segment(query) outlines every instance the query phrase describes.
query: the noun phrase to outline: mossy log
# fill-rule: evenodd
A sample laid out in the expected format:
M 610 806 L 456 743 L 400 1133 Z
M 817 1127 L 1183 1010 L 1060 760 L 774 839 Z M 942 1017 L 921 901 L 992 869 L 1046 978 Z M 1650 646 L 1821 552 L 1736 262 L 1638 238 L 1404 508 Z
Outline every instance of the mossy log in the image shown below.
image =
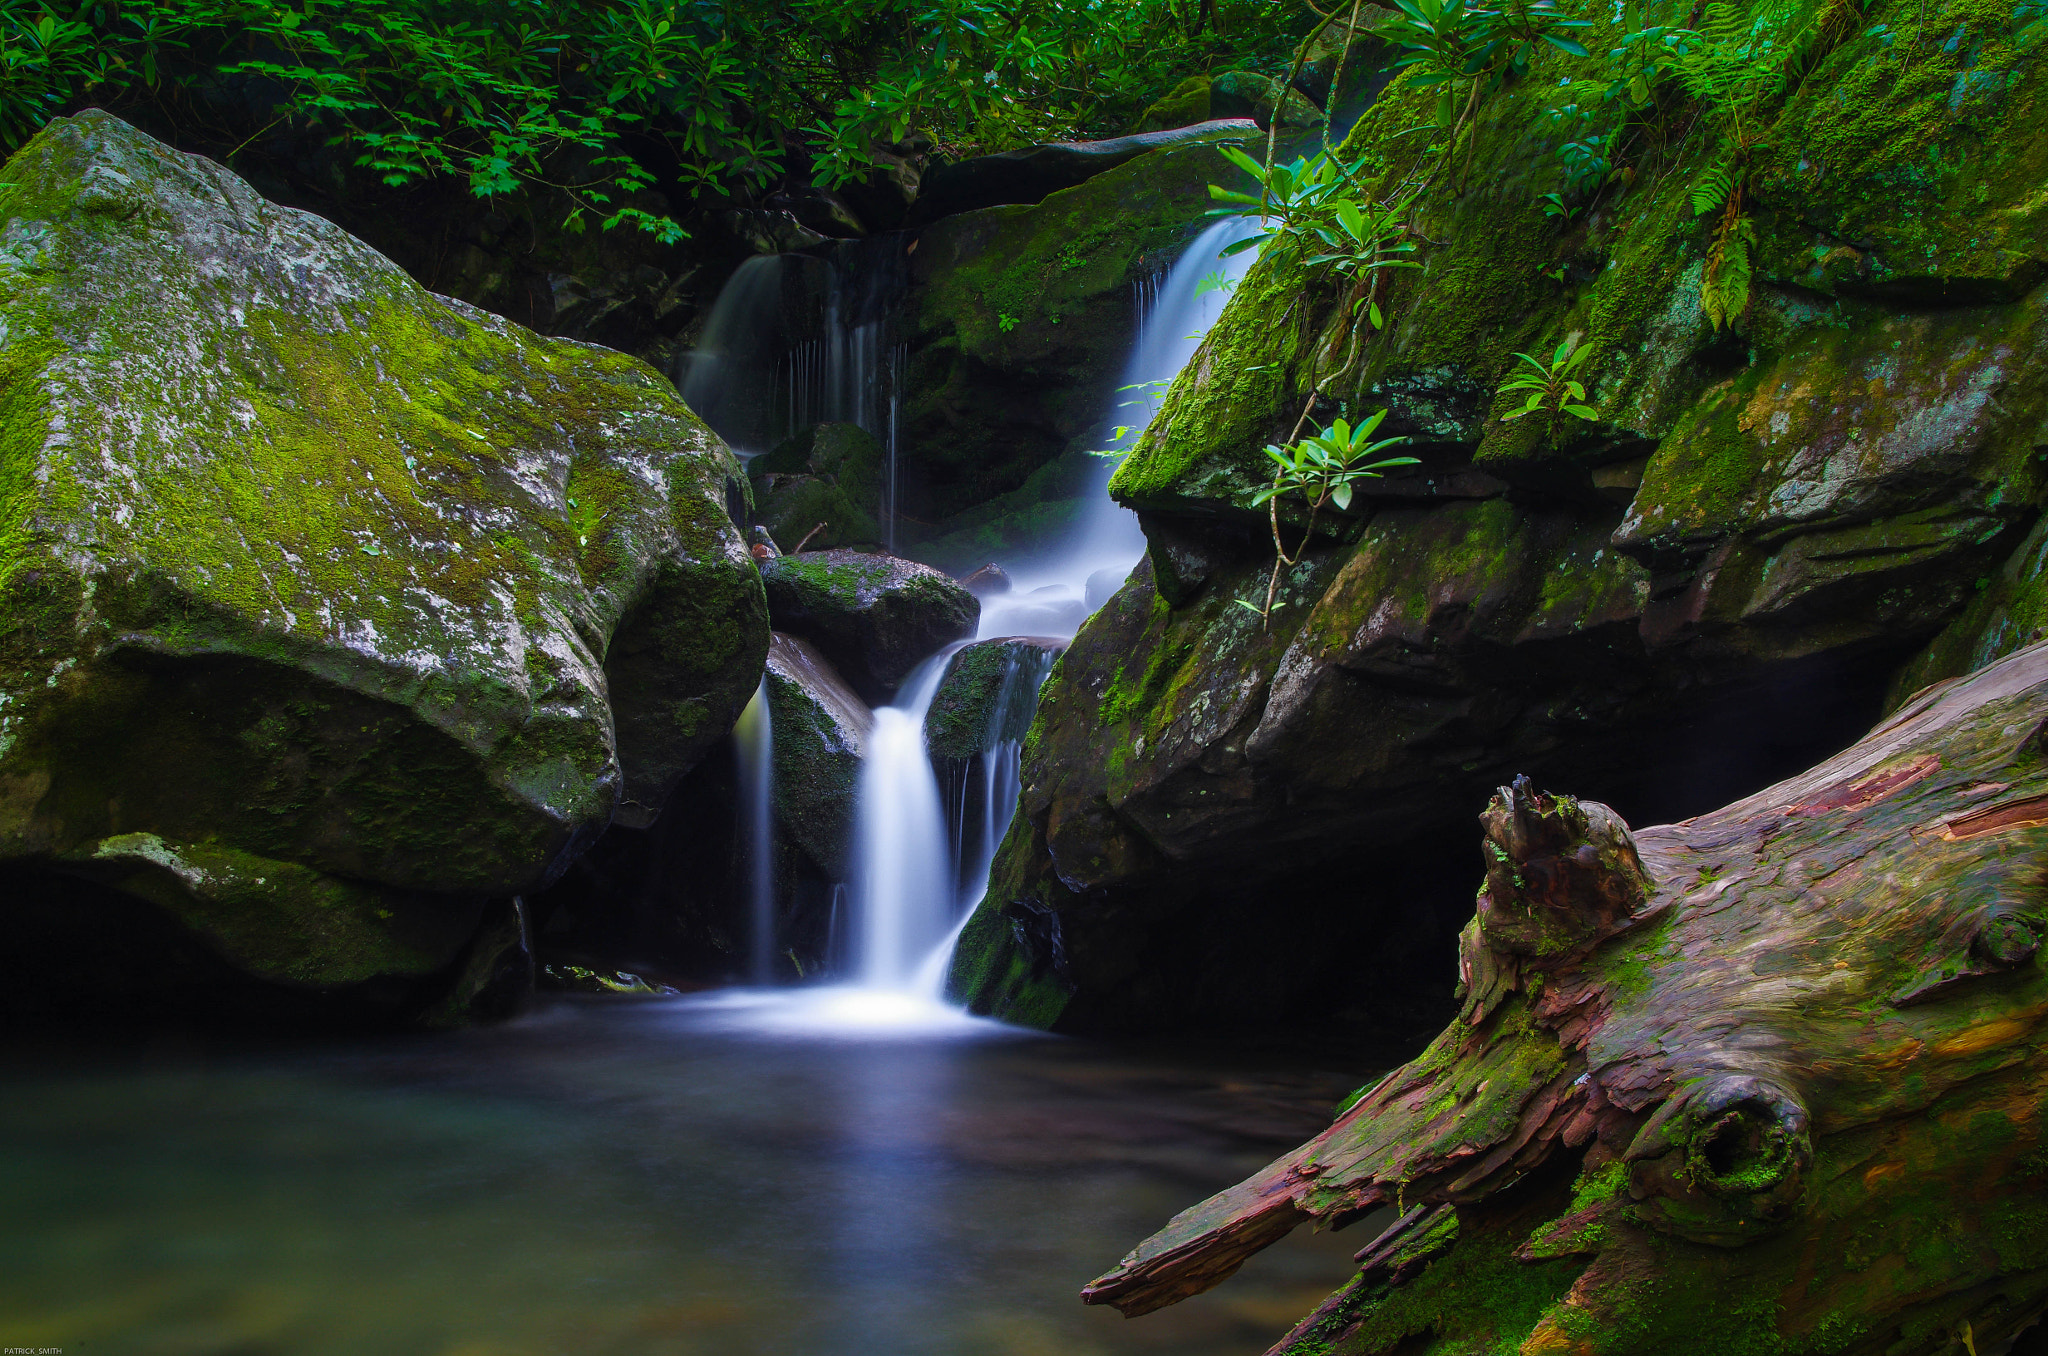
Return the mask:
M 1387 1211 L 1399 1218 L 1359 1254 L 1361 1273 L 1272 1349 L 1275 1356 L 1455 1353 L 1781 1353 L 1907 1356 L 2001 1351 L 2048 1307 L 2048 975 L 2038 955 L 2048 916 L 2048 646 L 2036 644 L 1968 677 L 1924 690 L 1855 746 L 1801 775 L 1703 817 L 1633 832 L 1604 806 L 1505 786 L 1484 813 L 1486 879 L 1461 945 L 1462 1012 L 1424 1053 L 1368 1090 L 1318 1138 L 1178 1217 L 1085 1290 L 1083 1299 L 1140 1315 L 1211 1287 L 1300 1223 L 1336 1228 Z

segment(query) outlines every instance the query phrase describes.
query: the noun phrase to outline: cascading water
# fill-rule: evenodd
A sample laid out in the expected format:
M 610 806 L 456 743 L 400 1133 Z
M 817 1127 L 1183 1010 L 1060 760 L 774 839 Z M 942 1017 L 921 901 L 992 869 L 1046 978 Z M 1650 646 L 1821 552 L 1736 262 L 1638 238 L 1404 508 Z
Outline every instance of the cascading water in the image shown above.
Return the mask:
M 767 450 L 782 435 L 771 421 L 775 406 L 762 386 L 763 375 L 774 371 L 785 346 L 782 316 L 787 273 L 783 256 L 757 256 L 744 261 L 720 291 L 696 347 L 681 356 L 674 378 L 685 403 L 743 455 Z
M 1220 315 L 1229 291 L 1251 266 L 1255 250 L 1221 258 L 1221 250 L 1259 229 L 1254 221 L 1228 217 L 1210 226 L 1183 252 L 1156 288 L 1141 289 L 1139 330 L 1098 445 L 1133 446 L 1155 400 L 1192 357 L 1208 329 Z M 1119 587 L 1145 550 L 1145 541 L 1135 513 L 1116 504 L 1105 491 L 1111 468 L 1107 462 L 1075 528 L 1058 547 L 1003 564 L 1015 583 L 1011 593 L 984 603 L 978 635 L 983 638 L 1022 634 L 1068 636 Z M 1121 441 L 1110 439 L 1111 428 L 1130 425 L 1132 433 Z M 1220 273 L 1224 288 L 1204 286 L 1203 278 Z
M 964 645 L 954 644 L 931 656 L 905 683 L 895 704 L 877 709 L 859 784 L 853 890 L 855 979 L 861 986 L 934 1002 L 940 1001 L 953 946 L 969 912 L 985 893 L 990 867 L 1019 790 L 1022 742 L 1055 652 L 1038 646 L 1019 646 L 1009 655 L 991 707 L 979 757 L 967 766 L 978 774 L 979 803 L 970 805 L 964 777 L 950 826 L 924 731 L 929 710 L 952 660 Z
M 824 991 L 797 1021 L 837 1028 L 926 1024 L 944 1011 L 939 1005 L 954 944 L 969 913 L 985 892 L 992 861 L 1019 793 L 1022 741 L 1053 658 L 1052 648 L 1021 645 L 1009 659 L 975 768 L 978 805 L 961 782 L 952 828 L 925 737 L 925 720 L 958 643 L 930 657 L 906 680 L 893 704 L 876 709 L 858 785 L 852 870 L 843 909 L 836 898 L 830 928 L 849 950 L 853 988 Z M 780 421 L 795 426 L 831 419 L 860 423 L 890 450 L 886 516 L 895 517 L 895 422 L 900 353 L 886 347 L 886 319 L 872 310 L 873 287 L 858 305 L 847 290 L 827 291 L 822 336 L 782 346 L 771 370 L 787 374 Z M 1098 491 L 1068 541 L 1012 568 L 1016 594 L 984 604 L 979 636 L 1068 636 L 1117 587 L 1145 549 L 1135 516 Z M 1121 383 L 1140 400 L 1179 373 L 1222 308 L 1224 291 L 1200 285 L 1208 273 L 1239 279 L 1251 261 L 1248 253 L 1220 260 L 1220 251 L 1254 227 L 1233 219 L 1205 229 L 1161 281 L 1140 288 L 1141 324 Z M 682 383 L 687 398 L 703 382 L 731 381 L 730 354 L 762 348 L 736 316 L 778 314 L 784 281 L 768 284 L 780 261 L 749 261 L 723 292 L 705 335 L 710 362 L 692 364 Z M 758 885 L 756 935 L 757 977 L 764 978 L 773 947 L 772 889 Z M 769 881 L 767 784 L 747 782 L 747 795 L 761 797 L 757 882 Z M 743 717 L 741 744 L 758 737 L 766 768 L 768 730 L 763 702 L 757 736 Z M 1143 423 L 1119 409 L 1111 422 Z M 713 408 L 728 397 L 705 393 Z
M 853 889 L 855 974 L 862 987 L 911 992 L 927 957 L 942 943 L 958 907 L 949 839 L 938 786 L 926 743 L 924 722 L 951 656 L 961 647 L 954 644 L 925 661 L 905 682 L 894 704 L 877 709 L 858 786 Z
M 942 943 L 927 956 L 912 987 L 934 1000 L 942 999 L 953 950 L 971 912 L 985 894 L 996 854 L 1021 790 L 1021 751 L 1044 683 L 1058 654 L 1054 648 L 1031 644 L 1017 644 L 1006 654 L 1003 674 L 991 704 L 980 755 L 961 769 L 951 807 L 953 861 L 959 869 L 959 891 L 953 922 Z
M 858 790 L 856 875 L 853 893 L 857 979 L 862 986 L 938 1001 L 954 945 L 967 915 L 985 892 L 993 857 L 1018 793 L 1022 740 L 1052 657 L 1036 648 L 1037 661 L 1013 654 L 992 713 L 982 756 L 981 821 L 970 838 L 963 794 L 957 836 L 948 834 L 939 788 L 924 737 L 925 718 L 957 644 L 932 657 L 905 683 L 895 704 L 879 710 Z M 1119 585 L 1145 549 L 1135 515 L 1098 491 L 1068 543 L 1017 572 L 1017 594 L 985 604 L 978 633 L 984 639 L 1028 633 L 1066 636 Z M 1201 285 L 1206 273 L 1239 279 L 1251 262 L 1249 252 L 1220 260 L 1221 249 L 1255 229 L 1243 220 L 1226 220 L 1206 229 L 1174 264 L 1145 312 L 1121 383 L 1141 399 L 1180 372 L 1221 310 L 1226 291 Z
M 772 806 L 773 788 L 773 735 L 765 676 L 735 725 L 749 894 L 750 978 L 754 984 L 769 984 L 776 947 Z

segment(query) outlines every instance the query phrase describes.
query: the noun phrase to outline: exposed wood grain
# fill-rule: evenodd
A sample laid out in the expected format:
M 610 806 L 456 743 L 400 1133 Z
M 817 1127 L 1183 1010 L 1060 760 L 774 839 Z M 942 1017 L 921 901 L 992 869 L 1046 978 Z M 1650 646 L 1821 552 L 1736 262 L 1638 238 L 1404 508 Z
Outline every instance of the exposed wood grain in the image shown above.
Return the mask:
M 1208 1288 L 1300 1221 L 1340 1224 L 1384 1203 L 1405 1209 L 1403 1221 L 1360 1253 L 1361 1275 L 1274 1349 L 1297 1354 L 1468 1351 L 1511 1337 L 1523 1352 L 1629 1353 L 1681 1349 L 1730 1349 L 1919 1355 L 1955 1350 L 1959 1323 L 1986 1343 L 2011 1335 L 2048 1302 L 2048 1150 L 2041 1129 L 2048 1082 L 2048 979 L 2038 953 L 2048 930 L 2048 647 L 2034 646 L 1968 678 L 1925 691 L 1854 747 L 1803 774 L 1695 820 L 1632 832 L 1605 806 L 1504 786 L 1483 815 L 1487 879 L 1461 945 L 1462 1013 L 1425 1053 L 1374 1088 L 1321 1135 L 1248 1180 L 1182 1213 L 1083 1293 L 1138 1315 Z M 1555 1280 L 1572 1257 L 1592 1259 L 1507 1334 L 1497 1305 L 1483 1344 L 1468 1271 L 1485 1263 Z M 1550 1216 L 1496 1246 L 1502 1202 L 1575 1184 Z M 1929 1209 L 1968 1226 L 1915 1241 Z M 1428 1222 L 1429 1246 L 1405 1252 Z

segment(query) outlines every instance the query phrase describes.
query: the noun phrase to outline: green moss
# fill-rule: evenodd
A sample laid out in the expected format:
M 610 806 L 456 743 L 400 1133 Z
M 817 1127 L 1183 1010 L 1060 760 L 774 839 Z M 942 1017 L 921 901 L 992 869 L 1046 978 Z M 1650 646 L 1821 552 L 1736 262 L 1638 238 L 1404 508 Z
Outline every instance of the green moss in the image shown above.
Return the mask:
M 656 373 L 624 355 L 540 336 L 422 292 L 397 267 L 326 223 L 273 207 L 217 166 L 179 156 L 102 113 L 54 122 L 10 162 L 0 204 L 0 313 L 9 331 L 0 394 L 8 419 L 0 456 L 0 785 L 35 789 L 0 799 L 0 856 L 60 852 L 136 831 L 267 859 L 393 891 L 513 892 L 533 886 L 572 842 L 609 818 L 620 790 L 650 802 L 722 731 L 756 676 L 767 627 L 760 586 L 721 507 L 732 459 Z
M 316 988 L 341 988 L 382 978 L 426 976 L 446 964 L 468 938 L 478 919 L 478 903 L 442 902 L 422 910 L 418 901 L 326 876 L 299 865 L 262 858 L 217 844 L 174 845 L 145 832 L 104 839 L 79 858 L 80 869 L 166 910 L 244 971 L 270 981 Z

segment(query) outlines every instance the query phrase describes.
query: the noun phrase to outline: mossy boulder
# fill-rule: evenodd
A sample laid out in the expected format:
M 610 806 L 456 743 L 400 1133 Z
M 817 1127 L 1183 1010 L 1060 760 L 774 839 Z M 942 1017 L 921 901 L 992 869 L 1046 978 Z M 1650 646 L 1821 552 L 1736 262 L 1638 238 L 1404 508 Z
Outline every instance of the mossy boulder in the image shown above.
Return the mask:
M 1187 78 L 1143 111 L 1133 129 L 1135 133 L 1146 133 L 1198 124 L 1211 119 L 1211 76 L 1195 75 Z
M 810 641 L 869 703 L 883 702 L 918 665 L 942 646 L 972 635 L 980 615 L 980 602 L 955 580 L 928 566 L 886 555 L 836 550 L 777 557 L 760 563 L 774 628 Z
M 1191 76 L 1144 110 L 1133 130 L 1139 133 L 1155 133 L 1221 119 L 1249 119 L 1262 129 L 1270 126 L 1281 83 L 1271 77 L 1250 71 L 1234 70 L 1218 74 Z M 1324 112 L 1298 89 L 1290 89 L 1279 103 L 1282 128 L 1310 128 L 1324 122 Z M 1334 63 L 1321 71 L 1326 90 Z
M 797 638 L 777 633 L 771 639 L 766 676 L 774 745 L 772 795 L 777 826 L 830 880 L 846 878 L 861 764 L 873 716 L 869 708 L 816 648 Z
M 1213 118 L 1249 118 L 1262 128 L 1270 127 L 1276 115 L 1282 128 L 1306 128 L 1320 125 L 1324 120 L 1323 112 L 1297 90 L 1285 88 L 1279 80 L 1252 71 L 1234 70 L 1215 75 L 1208 83 L 1209 116 Z
M 1027 757 L 1022 807 L 954 976 L 981 1009 L 1085 1028 L 1304 1015 L 1370 997 L 1338 938 L 1382 949 L 1449 916 L 1414 881 L 1380 870 L 1519 772 L 1579 788 L 1639 820 L 1685 818 L 1832 752 L 1898 694 L 2024 643 L 2038 626 L 2048 369 L 2048 238 L 2039 234 L 2048 66 L 2012 43 L 2006 7 L 1956 0 L 1927 10 L 1924 27 L 1967 39 L 1907 47 L 1921 12 L 1879 0 L 1864 27 L 1837 32 L 1774 121 L 1752 202 L 1759 239 L 1751 302 L 1733 330 L 1715 330 L 1699 304 L 1711 225 L 1692 211 L 1695 150 L 1637 165 L 1635 182 L 1546 217 L 1538 195 L 1560 188 L 1550 107 L 1565 59 L 1547 55 L 1485 104 L 1468 188 L 1454 177 L 1417 202 L 1415 267 L 1383 275 L 1384 329 L 1352 328 L 1349 295 L 1281 260 L 1255 264 L 1110 487 L 1145 523 L 1150 561 L 1077 637 L 1047 689 Z M 1381 409 L 1421 464 L 1361 485 L 1349 512 L 1325 513 L 1262 621 L 1274 550 L 1266 511 L 1249 498 L 1272 474 L 1260 450 L 1296 425 Z M 1548 354 L 1563 340 L 1594 345 L 1585 371 L 1597 421 L 1503 421 L 1516 399 L 1498 389 L 1520 352 Z M 1389 190 L 1412 163 L 1399 138 L 1427 118 L 1435 92 L 1400 77 L 1366 113 L 1347 146 Z M 1272 899 L 1288 900 L 1288 929 L 1256 926 Z M 1291 506 L 1280 514 L 1290 553 L 1308 525 Z M 1293 939 L 1306 929 L 1331 942 L 1305 957 Z
M 928 710 L 924 727 L 931 757 L 964 762 L 1006 741 L 1021 741 L 1027 734 L 1035 708 L 1035 694 L 1066 643 L 1063 639 L 1036 637 L 1007 637 L 968 644 L 951 658 Z
M 1147 128 L 1130 135 L 1102 140 L 1049 143 L 945 164 L 925 176 L 906 224 L 921 227 L 947 216 L 994 206 L 1034 203 L 1157 150 L 1239 136 L 1243 129 L 1206 125 L 1218 119 L 1235 119 L 1251 116 L 1243 111 L 1197 118 L 1167 127 Z
M 250 975 L 327 989 L 435 970 L 461 951 L 483 897 L 517 894 L 545 882 L 613 819 L 652 815 L 675 782 L 726 729 L 756 681 L 767 638 L 765 598 L 725 506 L 734 460 L 656 373 L 635 360 L 581 343 L 549 339 L 419 288 L 390 262 L 324 220 L 268 203 L 227 170 L 166 148 L 105 113 L 55 121 L 9 162 L 0 192 L 0 316 L 8 335 L 0 403 L 0 861 L 83 874 L 172 912 Z

